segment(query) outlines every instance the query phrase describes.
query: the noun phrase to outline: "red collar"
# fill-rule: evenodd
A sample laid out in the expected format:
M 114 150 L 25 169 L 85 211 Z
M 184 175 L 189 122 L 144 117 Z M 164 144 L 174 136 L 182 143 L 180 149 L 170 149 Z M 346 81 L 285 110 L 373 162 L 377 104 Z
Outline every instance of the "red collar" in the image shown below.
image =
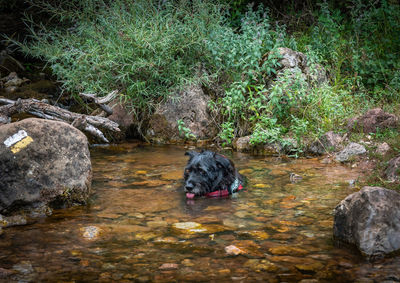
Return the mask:
M 228 190 L 229 189 L 224 189 L 226 190 L 220 190 L 208 193 L 204 196 L 208 197 L 224 197 L 229 195 L 230 194 Z M 243 189 L 243 187 L 240 183 L 236 190 L 233 191 L 234 193 Z

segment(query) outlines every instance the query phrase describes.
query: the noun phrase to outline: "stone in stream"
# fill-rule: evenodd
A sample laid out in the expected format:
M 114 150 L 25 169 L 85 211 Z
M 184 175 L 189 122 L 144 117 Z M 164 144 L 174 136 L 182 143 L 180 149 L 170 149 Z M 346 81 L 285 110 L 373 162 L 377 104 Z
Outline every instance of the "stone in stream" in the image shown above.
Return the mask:
M 395 191 L 377 187 L 370 187 L 366 186 L 359 191 L 348 196 L 336 206 L 335 211 L 333 230 L 334 238 L 339 241 L 355 245 L 360 251 L 364 255 L 371 257 L 378 257 L 400 250 L 400 194 Z
M 366 150 L 364 146 L 357 143 L 350 143 L 350 144 L 343 149 L 343 150 L 336 154 L 336 157 L 335 157 L 338 162 L 345 162 L 349 161 L 352 157 L 366 153 Z
M 92 170 L 87 138 L 83 133 L 66 123 L 39 119 L 31 118 L 22 121 L 0 126 L 0 215 L 18 214 L 22 211 L 32 212 L 32 210 L 46 212 L 45 207 L 51 206 L 58 207 L 70 206 L 74 204 L 86 203 L 91 187 Z

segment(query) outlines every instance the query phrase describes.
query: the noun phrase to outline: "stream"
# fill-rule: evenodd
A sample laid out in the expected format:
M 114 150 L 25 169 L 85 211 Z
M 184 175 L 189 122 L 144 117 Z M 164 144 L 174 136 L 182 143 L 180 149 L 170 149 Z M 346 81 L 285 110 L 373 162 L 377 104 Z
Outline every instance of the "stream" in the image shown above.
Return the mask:
M 273 157 L 263 157 L 227 151 L 222 153 L 234 161 L 239 171 L 247 177 L 246 190 L 232 197 L 211 199 L 206 197 L 187 201 L 182 189 L 183 169 L 189 157 L 184 156 L 186 149 L 180 146 L 153 146 L 136 143 L 127 143 L 122 145 L 103 147 L 95 147 L 91 149 L 93 172 L 92 194 L 88 205 L 66 209 L 55 210 L 52 216 L 39 219 L 31 225 L 13 227 L 5 229 L 0 241 L 0 268 L 12 270 L 11 279 L 20 282 L 232 282 L 383 282 L 400 282 L 400 258 L 396 257 L 370 262 L 360 256 L 357 251 L 347 247 L 335 245 L 332 239 L 333 209 L 343 198 L 359 189 L 350 186 L 348 181 L 357 179 L 361 174 L 358 170 L 335 164 L 326 164 L 320 159 L 293 159 Z M 292 172 L 304 177 L 299 182 L 291 183 L 289 176 Z

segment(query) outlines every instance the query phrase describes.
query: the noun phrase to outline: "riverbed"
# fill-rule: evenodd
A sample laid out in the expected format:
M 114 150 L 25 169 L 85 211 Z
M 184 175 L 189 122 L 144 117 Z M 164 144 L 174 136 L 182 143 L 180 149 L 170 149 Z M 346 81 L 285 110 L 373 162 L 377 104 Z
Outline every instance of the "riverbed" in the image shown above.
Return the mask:
M 128 143 L 117 146 L 95 147 L 91 149 L 93 172 L 92 194 L 88 205 L 84 206 L 55 210 L 52 216 L 39 219 L 30 225 L 7 228 L 1 237 L 0 248 L 0 268 L 7 269 L 7 278 L 17 281 L 26 282 L 219 282 L 300 282 L 380 282 L 386 280 L 399 282 L 400 278 L 400 258 L 394 257 L 370 263 L 351 248 L 336 245 L 332 239 L 333 209 L 344 197 L 360 188 L 350 185 L 362 174 L 358 170 L 336 164 L 328 164 L 321 159 L 291 159 L 283 157 L 263 157 L 227 151 L 222 153 L 234 161 L 238 169 L 247 179 L 246 190 L 227 198 L 203 198 L 187 200 L 182 190 L 183 169 L 186 163 L 185 148 L 180 146 L 152 146 L 139 143 Z M 291 181 L 289 177 L 292 172 L 301 176 L 301 180 Z

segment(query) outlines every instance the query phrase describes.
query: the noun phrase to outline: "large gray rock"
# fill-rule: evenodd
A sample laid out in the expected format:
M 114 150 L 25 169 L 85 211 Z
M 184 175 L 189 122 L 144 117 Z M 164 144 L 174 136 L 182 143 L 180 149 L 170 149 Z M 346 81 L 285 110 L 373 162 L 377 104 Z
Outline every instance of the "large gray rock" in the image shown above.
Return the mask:
M 396 251 L 400 249 L 400 194 L 392 190 L 378 187 L 364 187 L 359 191 L 348 196 L 338 204 L 334 212 L 334 229 L 333 233 L 336 240 L 342 241 L 346 243 L 353 244 L 366 256 L 382 256 Z
M 351 131 L 356 132 L 360 132 L 369 133 L 376 132 L 378 128 L 380 129 L 395 128 L 399 126 L 398 118 L 393 114 L 388 113 L 384 112 L 381 108 L 376 108 L 368 111 L 363 115 L 349 119 L 348 121 L 347 128 Z
M 350 143 L 350 144 L 343 149 L 343 150 L 336 154 L 336 160 L 340 162 L 344 162 L 348 161 L 353 157 L 366 153 L 366 150 L 364 146 L 357 143 Z
M 0 214 L 6 215 L 45 206 L 68 206 L 78 203 L 85 203 L 90 193 L 92 172 L 87 137 L 78 130 L 67 123 L 30 118 L 14 123 L 0 126 Z
M 174 97 L 170 97 L 165 103 L 161 104 L 152 116 L 149 122 L 149 126 L 147 130 L 146 135 L 149 140 L 165 142 L 177 140 L 182 140 L 185 138 L 184 133 L 179 132 L 178 124 L 178 120 L 183 121 L 184 127 L 198 139 L 205 139 L 212 138 L 217 134 L 217 129 L 208 110 L 208 102 L 210 101 L 210 97 L 203 92 L 202 88 L 198 85 L 192 85 Z

